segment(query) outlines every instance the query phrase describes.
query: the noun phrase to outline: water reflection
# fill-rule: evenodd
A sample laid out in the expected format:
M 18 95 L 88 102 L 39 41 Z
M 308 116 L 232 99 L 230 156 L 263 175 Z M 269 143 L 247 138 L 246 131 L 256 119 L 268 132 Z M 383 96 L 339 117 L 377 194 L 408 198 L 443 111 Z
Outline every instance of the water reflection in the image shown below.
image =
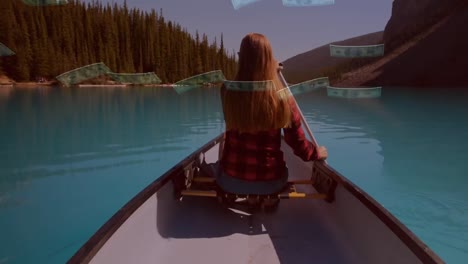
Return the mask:
M 1 90 L 0 103 L 0 258 L 23 263 L 62 263 L 120 207 L 155 178 L 224 129 L 218 88 L 194 89 L 180 96 L 171 88 L 63 88 Z M 328 147 L 330 156 L 329 163 L 373 196 L 401 220 L 449 263 L 458 263 L 468 257 L 468 225 L 467 167 L 466 158 L 468 124 L 465 120 L 468 113 L 466 90 L 427 90 L 384 88 L 381 98 L 352 100 L 327 97 L 325 90 L 298 95 L 298 101 L 319 143 Z
M 153 152 L 168 151 L 163 145 L 177 144 L 184 136 L 192 134 L 196 128 L 202 133 L 208 129 L 219 128 L 221 117 L 219 104 L 213 103 L 217 101 L 217 93 L 203 93 L 195 91 L 188 96 L 179 96 L 169 88 L 145 88 L 112 88 L 98 89 L 97 88 L 16 90 L 10 93 L 9 101 L 4 102 L 1 113 L 0 128 L 2 135 L 0 143 L 4 169 L 29 168 L 39 164 L 60 163 L 67 159 L 88 153 L 89 159 L 111 155 L 115 156 L 128 155 L 121 150 L 131 151 L 143 147 L 154 146 Z
M 417 89 L 385 87 L 381 99 L 349 100 L 327 98 L 323 93 L 316 93 L 299 99 L 300 105 L 306 113 L 320 144 L 329 146 L 330 164 L 360 186 L 386 207 L 449 263 L 457 263 L 468 257 L 468 194 L 465 189 L 468 185 L 468 165 L 465 161 L 468 144 L 468 123 L 465 118 L 468 114 L 468 91 L 464 89 Z
M 181 96 L 170 88 L 133 87 L 129 88 L 90 88 L 11 89 L 0 106 L 0 226 L 2 235 L 0 239 L 0 260 L 7 259 L 13 263 L 62 263 L 117 210 L 146 185 L 190 153 L 221 132 L 223 128 L 219 97 L 216 89 L 193 90 Z

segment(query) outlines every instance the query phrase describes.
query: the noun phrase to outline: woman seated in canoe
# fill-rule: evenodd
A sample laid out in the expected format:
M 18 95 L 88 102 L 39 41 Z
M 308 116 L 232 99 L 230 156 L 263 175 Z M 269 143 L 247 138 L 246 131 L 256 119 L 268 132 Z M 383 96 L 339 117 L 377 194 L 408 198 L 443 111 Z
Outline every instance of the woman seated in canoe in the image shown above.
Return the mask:
M 281 148 L 281 130 L 283 130 L 286 143 L 293 148 L 295 154 L 305 161 L 322 160 L 327 158 L 327 151 L 325 147 L 316 147 L 306 139 L 301 123 L 300 115 L 293 97 L 283 97 L 277 92 L 285 87 L 279 79 L 278 72 L 279 63 L 274 59 L 271 46 L 267 38 L 261 34 L 250 33 L 242 41 L 239 54 L 239 67 L 235 80 L 232 84 L 244 82 L 261 83 L 269 83 L 273 85 L 263 85 L 263 89 L 252 89 L 248 90 L 230 89 L 224 84 L 221 91 L 222 102 L 226 126 L 224 146 L 219 164 L 216 167 L 217 184 L 226 192 L 238 194 L 255 194 L 262 195 L 278 193 L 284 188 L 288 180 L 288 171 Z

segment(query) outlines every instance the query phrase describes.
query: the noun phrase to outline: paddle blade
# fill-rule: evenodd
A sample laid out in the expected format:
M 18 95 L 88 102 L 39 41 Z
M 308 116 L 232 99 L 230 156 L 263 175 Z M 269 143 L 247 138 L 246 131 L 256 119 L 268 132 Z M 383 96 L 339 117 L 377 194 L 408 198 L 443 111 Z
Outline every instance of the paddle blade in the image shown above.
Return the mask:
M 148 84 L 157 84 L 161 83 L 161 81 L 159 77 L 153 72 L 150 72 L 146 73 L 138 73 L 134 74 L 126 73 L 108 73 L 109 76 L 115 81 L 119 83 L 139 84 L 143 85 Z
M 362 98 L 377 98 L 381 96 L 381 93 L 382 87 L 360 88 L 345 88 L 327 87 L 327 95 L 330 97 L 349 98 L 353 99 Z
M 231 0 L 233 6 L 235 10 L 237 10 L 241 8 L 254 3 L 257 2 L 262 1 L 260 0 Z
M 0 43 L 0 57 L 3 56 L 11 56 L 16 54 L 10 49 L 6 46 L 4 44 Z
M 348 46 L 330 45 L 330 55 L 333 57 L 356 58 L 369 57 L 376 57 L 383 56 L 384 54 L 384 44 L 379 44 L 379 45 L 357 46 Z
M 62 74 L 56 77 L 56 79 L 66 86 L 74 85 L 86 80 L 92 79 L 97 77 L 111 73 L 110 69 L 103 63 L 101 62 L 99 63 L 92 64 L 75 69 Z
M 316 79 L 310 80 L 291 86 L 290 87 L 291 92 L 293 95 L 297 95 L 317 90 L 321 88 L 325 88 L 329 85 L 329 81 L 328 77 L 322 77 Z
M 69 1 L 67 0 L 22 0 L 23 3 L 27 5 L 34 6 L 42 6 L 59 5 L 64 5 L 69 3 Z
M 318 6 L 331 5 L 335 4 L 335 0 L 282 0 L 284 6 L 291 7 L 297 7 L 314 6 Z

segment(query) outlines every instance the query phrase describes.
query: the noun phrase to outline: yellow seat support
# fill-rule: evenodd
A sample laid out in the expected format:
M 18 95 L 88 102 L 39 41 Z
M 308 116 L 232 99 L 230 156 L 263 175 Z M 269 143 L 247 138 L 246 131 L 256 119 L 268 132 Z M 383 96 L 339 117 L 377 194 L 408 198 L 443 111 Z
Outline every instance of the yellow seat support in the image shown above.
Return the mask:
M 210 191 L 192 190 L 184 190 L 180 193 L 184 196 L 191 196 L 208 197 L 217 197 L 217 192 L 215 191 Z
M 282 193 L 277 195 L 278 198 L 283 199 L 305 198 L 314 199 L 326 199 L 327 195 L 326 194 L 316 193 L 311 193 L 289 192 L 285 192 L 287 193 Z M 184 196 L 210 197 L 217 197 L 218 195 L 216 191 L 191 190 L 184 190 L 180 193 Z M 233 196 L 240 197 L 249 197 L 249 195 L 238 195 L 233 194 Z M 250 195 L 250 196 L 255 197 L 259 197 L 263 195 Z M 270 195 L 266 195 L 264 196 L 268 196 L 272 197 Z M 228 197 L 231 194 L 227 194 Z
M 215 182 L 215 178 L 209 177 L 195 177 L 194 179 L 193 177 L 193 182 L 202 183 L 213 183 Z M 313 181 L 309 180 L 292 180 L 287 182 L 291 184 L 305 185 L 310 184 L 310 185 L 314 183 Z

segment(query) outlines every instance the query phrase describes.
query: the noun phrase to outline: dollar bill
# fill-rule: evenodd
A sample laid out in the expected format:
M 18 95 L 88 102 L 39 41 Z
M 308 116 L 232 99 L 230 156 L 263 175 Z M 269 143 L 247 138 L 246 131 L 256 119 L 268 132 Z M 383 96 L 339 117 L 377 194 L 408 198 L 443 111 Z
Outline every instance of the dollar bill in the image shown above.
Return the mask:
M 284 6 L 291 7 L 297 7 L 312 6 L 316 6 L 331 5 L 335 4 L 335 0 L 282 0 Z
M 179 95 L 187 92 L 193 89 L 198 88 L 203 86 L 200 85 L 174 85 L 173 87 L 174 89 Z
M 270 80 L 268 81 L 224 81 L 224 84 L 227 90 L 238 91 L 242 92 L 263 91 L 270 89 L 274 89 L 275 87 L 274 82 Z
M 15 55 L 15 53 L 10 49 L 2 43 L 0 43 L 0 56 L 8 56 Z
M 379 45 L 357 46 L 348 46 L 330 45 L 330 55 L 333 57 L 344 57 L 348 58 L 369 57 L 374 57 L 383 56 L 384 54 L 384 44 L 379 44 Z
M 131 74 L 127 73 L 114 73 L 112 72 L 107 74 L 115 81 L 119 83 L 136 84 L 157 84 L 162 83 L 160 79 L 154 72 L 142 73 Z
M 235 10 L 237 10 L 241 8 L 254 3 L 257 2 L 262 1 L 260 0 L 231 0 L 233 6 Z
M 227 90 L 241 92 L 252 92 L 265 91 L 271 89 L 275 89 L 275 85 L 273 81 L 268 80 L 266 81 L 224 81 L 224 84 Z M 289 88 L 284 88 L 277 91 L 276 94 L 280 100 L 285 100 L 289 99 L 292 95 Z
M 293 96 L 290 90 L 291 89 L 285 88 L 282 89 L 278 91 L 277 90 L 277 95 L 279 99 L 283 100 L 287 100 L 291 97 Z
M 223 82 L 225 79 L 224 75 L 223 75 L 222 71 L 218 70 L 214 71 L 212 71 L 197 75 L 184 79 L 175 83 L 177 85 L 190 85 L 194 86 L 207 84 Z
M 293 95 L 297 95 L 317 90 L 317 89 L 324 88 L 328 86 L 329 86 L 329 81 L 328 77 L 323 77 L 311 80 L 310 80 L 291 86 L 290 87 L 291 92 Z
M 327 87 L 327 95 L 330 97 L 351 98 L 377 98 L 381 96 L 381 93 L 382 87 L 362 88 L 342 88 L 330 87 L 331 86 Z
M 32 6 L 42 6 L 57 5 L 61 5 L 68 4 L 69 2 L 69 0 L 22 0 L 24 4 Z
M 69 86 L 77 84 L 86 80 L 92 79 L 97 77 L 111 73 L 110 69 L 103 63 L 102 62 L 98 63 L 92 64 L 85 66 L 63 73 L 55 78 L 65 86 Z

